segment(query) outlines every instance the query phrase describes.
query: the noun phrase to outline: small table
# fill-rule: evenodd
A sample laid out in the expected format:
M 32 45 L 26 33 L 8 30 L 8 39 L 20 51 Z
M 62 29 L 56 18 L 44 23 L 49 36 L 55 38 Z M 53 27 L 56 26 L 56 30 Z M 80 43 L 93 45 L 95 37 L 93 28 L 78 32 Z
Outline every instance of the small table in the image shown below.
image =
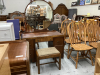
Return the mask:
M 60 33 L 57 31 L 47 31 L 45 32 L 41 32 L 27 33 L 23 33 L 22 35 L 22 39 L 27 39 L 25 40 L 29 41 L 29 49 L 30 59 L 32 62 L 36 62 L 36 49 L 35 51 L 36 47 L 35 49 L 35 43 L 40 42 L 49 41 L 53 41 L 53 46 L 57 48 L 58 50 L 59 51 L 60 51 L 62 59 L 64 55 L 64 35 Z

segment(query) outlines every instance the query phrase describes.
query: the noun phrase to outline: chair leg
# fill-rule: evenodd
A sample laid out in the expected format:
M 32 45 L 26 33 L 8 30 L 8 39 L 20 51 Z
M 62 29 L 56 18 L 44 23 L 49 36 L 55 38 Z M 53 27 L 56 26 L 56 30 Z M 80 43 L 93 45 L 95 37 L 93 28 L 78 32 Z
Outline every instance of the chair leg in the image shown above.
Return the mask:
M 36 66 L 38 66 L 38 65 L 37 61 L 38 63 L 37 59 L 38 60 L 36 56 Z
M 90 59 L 91 59 L 92 66 L 94 66 L 92 58 L 91 51 L 89 50 Z
M 67 56 L 68 60 L 69 59 L 72 52 L 72 47 L 71 50 L 69 54 Z
M 39 45 L 37 41 L 38 50 L 39 49 Z
M 79 52 L 78 50 L 77 54 L 76 63 L 76 70 L 77 68 L 78 60 Z
M 38 74 L 40 74 L 40 62 L 39 58 L 37 58 L 38 68 Z
M 70 44 L 68 44 L 68 52 L 67 52 L 69 55 L 70 48 Z
M 59 58 L 59 70 L 61 70 L 61 55 Z

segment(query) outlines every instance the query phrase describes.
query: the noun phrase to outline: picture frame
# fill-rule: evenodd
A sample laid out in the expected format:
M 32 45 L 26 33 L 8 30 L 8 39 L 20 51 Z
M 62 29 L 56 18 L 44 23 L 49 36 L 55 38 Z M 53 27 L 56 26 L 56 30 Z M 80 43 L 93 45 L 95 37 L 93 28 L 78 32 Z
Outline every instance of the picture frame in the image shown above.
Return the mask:
M 97 4 L 98 0 L 92 0 L 92 4 Z
M 85 0 L 85 5 L 91 4 L 91 0 Z
M 98 0 L 98 3 L 100 3 L 100 0 Z
M 80 5 L 85 5 L 85 0 L 80 0 Z
M 71 6 L 76 6 L 77 4 L 77 2 L 73 2 L 72 1 Z

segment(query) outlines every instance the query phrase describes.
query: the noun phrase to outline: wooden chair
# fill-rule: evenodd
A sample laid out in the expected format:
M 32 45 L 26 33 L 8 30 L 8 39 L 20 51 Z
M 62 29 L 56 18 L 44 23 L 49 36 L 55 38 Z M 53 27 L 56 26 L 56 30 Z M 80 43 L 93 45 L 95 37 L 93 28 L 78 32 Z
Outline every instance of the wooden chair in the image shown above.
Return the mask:
M 99 22 L 98 24 L 97 20 L 93 20 L 90 24 L 89 23 L 87 27 L 88 29 L 89 42 L 89 45 L 94 46 L 92 47 L 97 48 L 97 41 L 99 41 L 99 24 L 98 26 Z
M 67 19 L 67 16 L 65 15 L 61 15 L 61 23 L 65 20 Z M 60 24 L 58 28 L 59 28 L 59 32 L 61 28 L 61 25 L 62 24 Z
M 70 58 L 68 57 L 70 49 L 70 45 L 71 43 L 69 38 L 68 37 L 67 27 L 69 23 L 70 24 L 73 20 L 69 19 L 67 19 L 63 21 L 61 25 L 61 33 L 64 34 L 64 39 L 65 41 L 68 45 L 68 49 L 65 49 L 65 51 L 66 51 L 68 55 L 67 54 L 67 58 Z M 82 41 L 78 40 L 78 43 Z
M 100 35 L 99 30 L 99 24 L 97 20 L 94 20 L 87 25 L 88 33 L 89 45 L 96 49 L 97 49 L 97 41 L 99 41 L 99 33 Z M 95 58 L 95 53 L 93 56 L 94 60 Z
M 38 66 L 38 74 L 40 74 L 40 65 L 49 64 L 50 63 L 54 63 L 58 62 L 59 66 L 59 71 L 61 68 L 61 55 L 59 51 L 54 47 L 48 47 L 50 48 L 39 49 L 36 51 L 37 59 L 36 65 Z M 54 58 L 56 60 L 54 62 L 44 63 L 45 64 L 40 64 L 40 60 L 43 59 L 47 59 L 48 58 Z M 59 63 L 56 59 L 56 57 L 59 57 Z
M 72 59 L 76 62 L 76 68 L 77 70 L 78 59 L 86 58 L 88 58 L 92 61 L 91 62 L 93 66 L 92 54 L 91 56 L 91 51 L 90 50 L 94 47 L 88 46 L 86 43 L 86 39 L 84 42 L 80 43 L 78 43 L 78 40 L 80 40 L 84 34 L 85 38 L 86 36 L 86 30 L 85 25 L 81 22 L 79 21 L 78 25 L 76 24 L 74 23 L 76 22 L 72 22 L 68 25 L 67 29 L 68 35 L 69 33 L 69 37 L 71 44 L 71 46 L 72 48 L 68 56 L 71 56 Z M 73 48 L 74 51 L 77 51 L 77 57 L 75 57 L 77 58 L 73 57 L 71 55 L 72 51 Z M 90 56 L 90 57 L 87 56 L 86 51 L 88 51 Z M 81 52 L 81 56 L 79 56 L 79 52 Z M 82 32 L 83 30 L 80 29 L 85 29 L 84 30 L 84 33 Z M 83 27 L 84 27 L 85 28 L 83 28 Z M 80 57 L 81 58 L 79 58 L 79 57 Z
M 80 21 L 85 25 L 86 29 L 86 37 L 84 39 L 84 37 L 80 40 L 85 41 L 86 39 L 86 42 L 89 42 L 88 33 L 88 26 L 87 26 L 90 22 L 91 24 L 94 19 L 90 19 L 84 18 Z M 83 29 L 82 28 L 82 30 L 83 30 Z M 83 33 L 84 33 L 84 32 L 83 31 Z
M 94 75 L 100 75 L 100 43 L 99 41 L 97 50 L 96 55 L 95 66 L 95 70 Z
M 39 25 L 38 23 L 38 29 L 42 29 L 48 28 L 51 22 L 52 21 L 47 20 L 49 21 L 43 21 L 43 25 Z M 41 28 L 41 27 L 42 27 L 43 28 Z

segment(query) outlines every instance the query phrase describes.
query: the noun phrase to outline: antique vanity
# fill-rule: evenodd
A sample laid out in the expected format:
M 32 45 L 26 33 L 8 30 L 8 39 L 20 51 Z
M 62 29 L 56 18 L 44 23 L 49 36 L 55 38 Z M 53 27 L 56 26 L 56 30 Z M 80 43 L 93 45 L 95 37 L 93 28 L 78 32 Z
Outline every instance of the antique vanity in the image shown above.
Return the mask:
M 37 1 L 33 1 L 29 3 L 26 7 L 25 12 L 25 17 L 27 24 L 31 26 L 31 27 L 35 29 L 39 29 L 39 26 L 37 25 L 43 25 L 43 21 L 51 21 L 53 17 L 53 10 L 49 3 L 44 0 L 35 0 Z M 50 24 L 47 26 L 46 26 L 47 28 Z

